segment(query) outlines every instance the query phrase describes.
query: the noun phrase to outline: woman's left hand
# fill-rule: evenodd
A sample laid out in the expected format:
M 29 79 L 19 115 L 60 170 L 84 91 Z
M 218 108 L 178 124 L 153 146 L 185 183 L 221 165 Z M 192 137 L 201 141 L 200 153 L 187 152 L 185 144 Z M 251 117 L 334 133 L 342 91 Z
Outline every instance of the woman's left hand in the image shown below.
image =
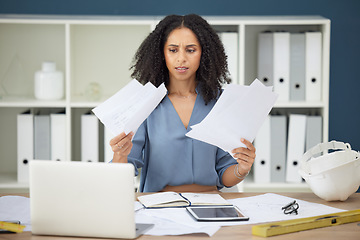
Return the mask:
M 252 143 L 245 139 L 241 139 L 241 142 L 245 144 L 246 145 L 246 149 L 245 147 L 240 147 L 233 150 L 232 152 L 237 161 L 239 165 L 239 169 L 238 170 L 241 175 L 243 175 L 249 172 L 250 171 L 253 164 L 256 156 L 255 151 L 256 153 L 256 150 Z

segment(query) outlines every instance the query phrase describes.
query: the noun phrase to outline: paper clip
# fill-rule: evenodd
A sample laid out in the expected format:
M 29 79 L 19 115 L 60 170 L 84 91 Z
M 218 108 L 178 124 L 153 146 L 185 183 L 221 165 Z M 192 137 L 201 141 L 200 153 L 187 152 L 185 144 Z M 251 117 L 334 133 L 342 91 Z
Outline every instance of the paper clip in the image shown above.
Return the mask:
M 294 201 L 290 203 L 283 207 L 282 208 L 283 212 L 284 210 L 284 214 L 290 214 L 295 213 L 297 215 L 298 213 L 299 205 L 296 201 L 295 199 Z

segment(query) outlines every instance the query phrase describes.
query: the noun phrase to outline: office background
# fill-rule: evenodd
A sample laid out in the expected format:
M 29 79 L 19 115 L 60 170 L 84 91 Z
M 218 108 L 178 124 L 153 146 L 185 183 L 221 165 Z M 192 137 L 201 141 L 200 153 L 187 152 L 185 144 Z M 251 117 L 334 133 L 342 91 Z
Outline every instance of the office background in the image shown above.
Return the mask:
M 300 1 L 278 0 L 189 0 L 176 1 L 156 0 L 67 0 L 0 0 L 0 14 L 38 14 L 85 15 L 159 15 L 195 13 L 201 15 L 232 15 L 236 16 L 247 15 L 319 15 L 331 19 L 330 60 L 330 77 L 329 140 L 336 140 L 350 143 L 353 149 L 360 151 L 360 59 L 360 0 L 304 0 Z

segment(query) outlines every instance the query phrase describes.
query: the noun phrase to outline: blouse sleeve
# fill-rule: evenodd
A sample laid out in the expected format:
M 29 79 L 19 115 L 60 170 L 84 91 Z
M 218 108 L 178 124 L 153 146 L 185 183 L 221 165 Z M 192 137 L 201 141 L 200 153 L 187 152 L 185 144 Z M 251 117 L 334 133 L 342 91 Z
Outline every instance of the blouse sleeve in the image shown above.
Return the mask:
M 137 176 L 139 173 L 138 168 L 142 168 L 144 164 L 144 156 L 143 158 L 144 152 L 144 148 L 146 141 L 146 131 L 147 121 L 145 120 L 140 126 L 136 132 L 133 138 L 132 142 L 133 144 L 132 149 L 129 155 L 128 156 L 128 162 L 133 164 L 135 168 L 135 175 Z
M 216 170 L 218 174 L 220 183 L 223 188 L 224 186 L 222 180 L 223 174 L 227 168 L 233 165 L 237 164 L 237 161 L 228 153 L 219 148 L 218 148 L 217 152 L 216 161 Z

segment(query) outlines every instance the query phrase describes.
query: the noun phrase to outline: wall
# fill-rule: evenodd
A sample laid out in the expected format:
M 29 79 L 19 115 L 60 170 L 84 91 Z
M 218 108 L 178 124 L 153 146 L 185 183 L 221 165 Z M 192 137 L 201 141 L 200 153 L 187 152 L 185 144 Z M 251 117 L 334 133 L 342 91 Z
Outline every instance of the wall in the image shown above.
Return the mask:
M 331 20 L 330 87 L 330 111 L 329 138 L 350 143 L 355 150 L 360 150 L 360 79 L 359 75 L 360 67 L 359 61 L 360 51 L 360 0 L 306 0 L 300 1 L 276 0 L 186 0 L 179 1 L 151 0 L 133 0 L 129 1 L 121 0 L 64 0 L 60 1 L 50 0 L 0 0 L 0 14 L 54 14 L 77 15 L 160 15 L 196 13 L 202 15 L 321 15 Z

